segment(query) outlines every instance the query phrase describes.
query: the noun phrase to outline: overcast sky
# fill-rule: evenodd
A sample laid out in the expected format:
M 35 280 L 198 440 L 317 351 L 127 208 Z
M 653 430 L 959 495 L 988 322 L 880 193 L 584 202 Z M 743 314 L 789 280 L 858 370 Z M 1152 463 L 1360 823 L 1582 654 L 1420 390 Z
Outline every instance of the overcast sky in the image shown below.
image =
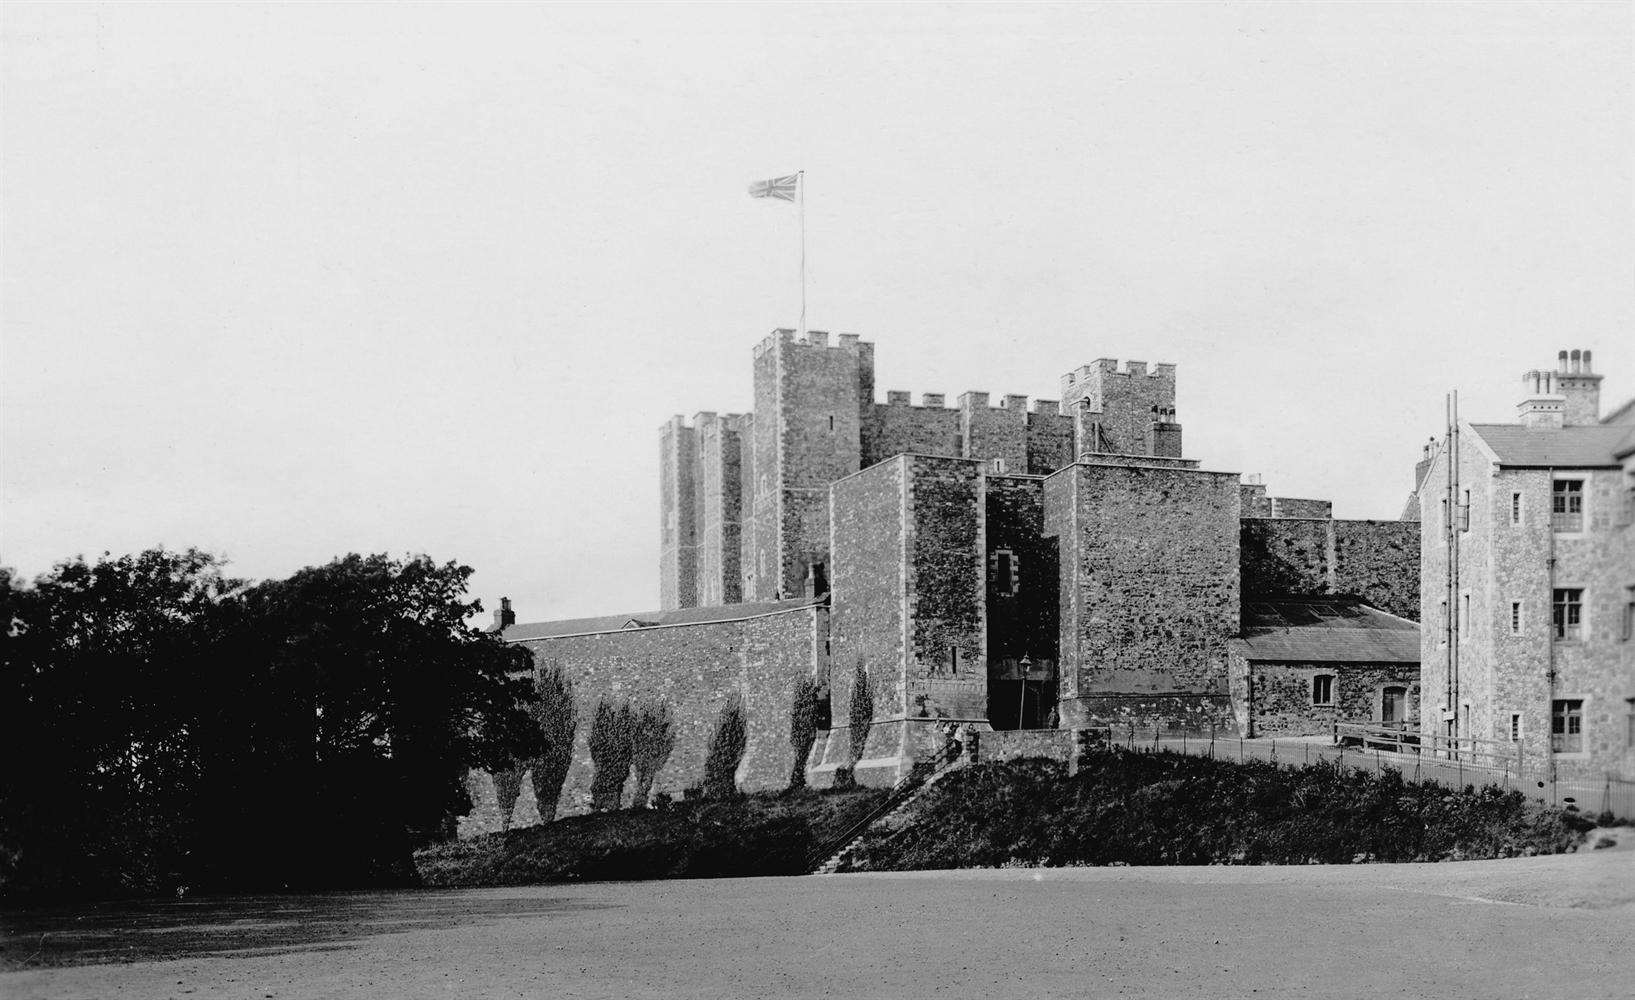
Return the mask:
M 1057 396 L 1060 373 L 1100 357 L 1176 362 L 1187 453 L 1209 468 L 1263 474 L 1273 494 L 1332 498 L 1340 517 L 1396 518 L 1424 438 L 1440 430 L 1444 392 L 1461 389 L 1467 418 L 1512 420 L 1522 374 L 1569 346 L 1594 349 L 1609 406 L 1635 393 L 1635 208 L 1631 6 L 1623 3 L 800 7 L 8 6 L 4 12 L 1 561 L 30 576 L 73 554 L 196 545 L 228 556 L 240 575 L 274 577 L 349 551 L 423 552 L 472 564 L 480 597 L 512 596 L 523 621 L 656 607 L 658 428 L 671 413 L 749 410 L 751 347 L 798 316 L 795 207 L 747 197 L 749 181 L 807 170 L 811 328 L 858 333 L 877 344 L 878 389 Z

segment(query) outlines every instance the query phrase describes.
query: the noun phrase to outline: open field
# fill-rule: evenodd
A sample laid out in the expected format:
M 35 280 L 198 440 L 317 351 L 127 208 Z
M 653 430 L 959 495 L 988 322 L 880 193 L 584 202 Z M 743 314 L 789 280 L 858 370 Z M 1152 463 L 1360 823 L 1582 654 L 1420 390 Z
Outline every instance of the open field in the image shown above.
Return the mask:
M 186 900 L 6 917 L 0 997 L 493 997 L 839 997 L 960 996 L 979 989 L 997 996 L 1311 997 L 1320 996 L 1550 997 L 1612 994 L 1635 980 L 1635 831 L 1624 830 L 1618 847 L 1569 855 L 1432 865 L 1004 870 L 544 886 L 521 888 Z

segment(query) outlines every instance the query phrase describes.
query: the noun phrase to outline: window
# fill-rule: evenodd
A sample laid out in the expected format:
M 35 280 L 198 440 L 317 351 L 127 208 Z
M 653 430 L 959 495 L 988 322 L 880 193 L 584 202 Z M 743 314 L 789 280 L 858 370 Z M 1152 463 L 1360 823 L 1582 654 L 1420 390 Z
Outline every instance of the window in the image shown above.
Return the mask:
M 1626 590 L 1626 602 L 1623 609 L 1621 632 L 1622 641 L 1630 641 L 1635 638 L 1635 586 Z
M 1509 727 L 1509 740 L 1512 742 L 1520 742 L 1522 735 L 1522 717 L 1521 713 L 1511 713 Z
M 1320 674 L 1312 677 L 1311 699 L 1313 705 L 1333 705 L 1333 675 Z
M 831 414 L 828 418 L 828 429 L 832 432 L 835 428 L 835 417 Z
M 1511 496 L 1511 524 L 1521 524 L 1521 514 L 1522 494 L 1519 492 L 1513 492 Z
M 1018 559 L 1011 549 L 997 549 L 991 557 L 990 565 L 992 584 L 997 593 L 1003 595 L 1016 595 L 1020 590 L 1019 567 Z
M 1521 630 L 1522 604 L 1518 601 L 1512 601 L 1510 607 L 1510 630 L 1512 635 L 1521 635 Z
M 1440 632 L 1439 645 L 1445 645 L 1447 641 L 1448 615 L 1448 603 L 1445 598 L 1439 602 L 1439 610 Z
M 1582 637 L 1582 608 L 1583 588 L 1558 588 L 1553 591 L 1553 609 L 1554 635 L 1557 640 L 1568 641 L 1579 641 Z
M 1469 593 L 1462 595 L 1462 613 L 1460 625 L 1460 631 L 1469 632 L 1471 625 L 1471 598 Z
M 1583 753 L 1583 699 L 1559 699 L 1552 701 L 1551 746 L 1553 753 Z
M 1558 480 L 1553 483 L 1552 504 L 1552 530 L 1559 532 L 1579 532 L 1583 530 L 1583 480 Z

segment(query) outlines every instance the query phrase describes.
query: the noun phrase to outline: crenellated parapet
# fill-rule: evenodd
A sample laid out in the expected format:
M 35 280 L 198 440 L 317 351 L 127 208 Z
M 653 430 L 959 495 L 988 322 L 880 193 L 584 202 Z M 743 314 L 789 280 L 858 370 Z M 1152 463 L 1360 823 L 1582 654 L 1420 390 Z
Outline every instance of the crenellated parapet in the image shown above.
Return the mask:
M 1102 358 L 1062 375 L 1061 412 L 1075 420 L 1075 454 L 1111 453 L 1179 457 L 1181 453 L 1181 428 L 1176 418 L 1176 365 L 1164 362 L 1149 366 L 1146 362 L 1129 360 L 1121 371 L 1117 359 Z

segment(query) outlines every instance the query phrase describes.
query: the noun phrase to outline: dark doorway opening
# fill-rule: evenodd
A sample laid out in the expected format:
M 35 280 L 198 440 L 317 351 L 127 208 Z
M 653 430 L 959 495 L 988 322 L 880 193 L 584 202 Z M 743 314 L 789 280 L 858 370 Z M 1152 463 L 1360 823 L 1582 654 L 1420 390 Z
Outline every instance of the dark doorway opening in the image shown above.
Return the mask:
M 1053 661 L 1028 661 L 1002 660 L 991 665 L 988 686 L 988 720 L 994 730 L 1055 728 L 1057 721 L 1057 689 L 1055 665 Z

